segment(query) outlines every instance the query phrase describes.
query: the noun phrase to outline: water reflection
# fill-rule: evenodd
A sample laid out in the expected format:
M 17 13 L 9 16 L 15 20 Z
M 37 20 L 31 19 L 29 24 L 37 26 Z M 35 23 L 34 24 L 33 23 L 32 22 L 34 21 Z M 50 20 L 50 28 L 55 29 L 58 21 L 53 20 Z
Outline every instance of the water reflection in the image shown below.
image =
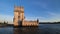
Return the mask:
M 38 27 L 26 27 L 14 28 L 14 34 L 60 34 L 60 24 L 43 24 Z
M 0 34 L 60 34 L 60 24 L 40 24 L 40 26 L 36 27 L 24 27 L 16 28 L 8 26 L 9 27 L 0 27 Z
M 14 28 L 14 34 L 40 34 L 40 31 L 38 27 L 22 27 L 18 28 Z

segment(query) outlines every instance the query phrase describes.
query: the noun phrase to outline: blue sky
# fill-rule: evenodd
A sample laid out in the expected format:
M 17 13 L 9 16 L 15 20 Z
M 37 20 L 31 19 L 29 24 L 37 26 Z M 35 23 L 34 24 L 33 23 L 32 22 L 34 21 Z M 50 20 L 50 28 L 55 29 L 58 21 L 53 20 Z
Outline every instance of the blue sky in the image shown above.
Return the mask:
M 14 5 L 19 6 L 21 5 L 24 6 L 24 9 L 26 20 L 36 20 L 38 18 L 40 22 L 55 22 L 60 21 L 60 0 L 0 0 L 0 22 L 7 21 L 10 23 L 13 23 L 14 9 Z

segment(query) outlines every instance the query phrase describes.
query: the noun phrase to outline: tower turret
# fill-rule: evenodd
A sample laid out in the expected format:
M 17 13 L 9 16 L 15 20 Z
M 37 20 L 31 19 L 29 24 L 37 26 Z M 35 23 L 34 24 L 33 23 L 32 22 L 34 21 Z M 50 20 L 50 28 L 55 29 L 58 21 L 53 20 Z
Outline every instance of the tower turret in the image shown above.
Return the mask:
M 13 19 L 14 23 L 15 26 L 22 25 L 22 23 L 24 19 L 24 7 L 19 6 L 21 7 L 18 6 L 15 6 L 14 9 L 14 21 Z

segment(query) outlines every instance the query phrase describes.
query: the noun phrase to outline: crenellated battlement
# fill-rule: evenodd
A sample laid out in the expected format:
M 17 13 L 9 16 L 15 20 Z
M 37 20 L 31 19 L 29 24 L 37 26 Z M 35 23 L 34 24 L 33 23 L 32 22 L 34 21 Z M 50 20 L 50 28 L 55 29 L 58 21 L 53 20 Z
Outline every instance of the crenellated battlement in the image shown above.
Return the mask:
M 20 11 L 24 12 L 24 7 L 20 6 L 22 7 L 16 6 L 14 8 L 15 11 Z

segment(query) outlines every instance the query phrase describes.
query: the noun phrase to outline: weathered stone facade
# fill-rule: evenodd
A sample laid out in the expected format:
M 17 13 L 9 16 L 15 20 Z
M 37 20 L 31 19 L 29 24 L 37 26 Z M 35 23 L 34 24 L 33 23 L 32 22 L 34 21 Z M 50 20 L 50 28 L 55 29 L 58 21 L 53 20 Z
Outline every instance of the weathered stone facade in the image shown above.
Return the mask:
M 25 20 L 24 11 L 24 7 L 19 7 L 15 6 L 14 9 L 14 16 L 13 23 L 14 21 L 14 26 L 38 26 L 38 21 L 37 20 L 35 21 L 29 21 Z

